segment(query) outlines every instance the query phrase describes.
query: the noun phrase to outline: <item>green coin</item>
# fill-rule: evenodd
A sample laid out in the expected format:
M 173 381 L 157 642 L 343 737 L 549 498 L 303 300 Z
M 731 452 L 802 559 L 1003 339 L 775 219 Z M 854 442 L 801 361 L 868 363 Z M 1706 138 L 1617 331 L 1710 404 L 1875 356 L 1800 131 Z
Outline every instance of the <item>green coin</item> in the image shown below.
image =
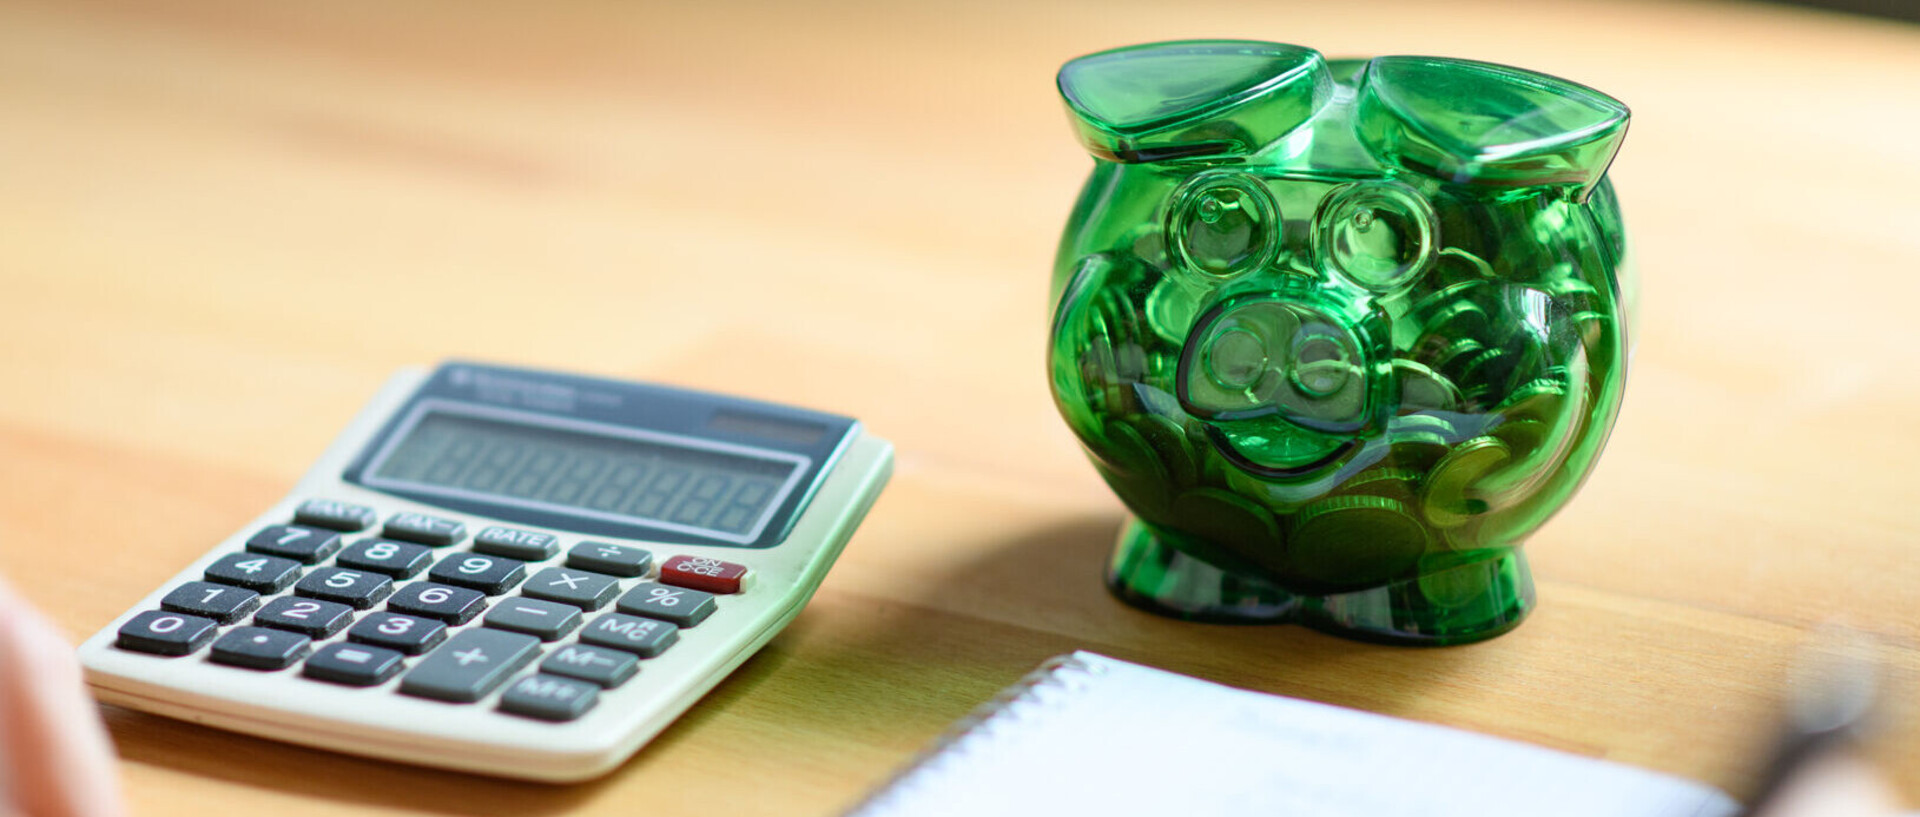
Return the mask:
M 1547 422 L 1531 419 L 1516 419 L 1503 422 L 1491 430 L 1489 434 L 1505 443 L 1516 458 L 1522 458 L 1544 445 L 1553 428 Z
M 1401 500 L 1411 500 L 1415 498 L 1419 480 L 1425 471 L 1401 467 L 1377 466 L 1354 476 L 1340 485 L 1340 492 L 1344 495 L 1368 495 Z
M 1180 494 L 1173 502 L 1171 516 L 1179 533 L 1197 538 L 1246 560 L 1276 570 L 1286 563 L 1286 553 L 1276 521 L 1268 511 L 1240 495 L 1216 488 L 1199 488 Z
M 1459 407 L 1461 399 L 1460 390 L 1451 381 L 1424 365 L 1407 359 L 1395 359 L 1392 364 L 1395 377 L 1399 387 L 1399 410 L 1402 414 L 1418 411 L 1454 411 Z
M 1140 414 L 1132 417 L 1130 423 L 1146 445 L 1158 456 L 1173 484 L 1180 487 L 1190 486 L 1197 481 L 1198 473 L 1196 459 L 1185 432 L 1179 423 L 1170 418 L 1156 414 Z
M 1462 524 L 1487 510 L 1485 501 L 1474 495 L 1473 486 L 1483 477 L 1510 459 L 1511 454 L 1506 444 L 1493 437 L 1481 436 L 1461 444 L 1439 461 L 1428 475 L 1421 497 L 1421 505 L 1426 519 L 1438 527 L 1449 528 Z
M 1303 577 L 1330 584 L 1355 587 L 1373 585 L 1402 573 L 1415 564 L 1429 542 L 1427 530 L 1405 503 L 1387 497 L 1359 495 L 1332 497 L 1306 507 L 1294 520 L 1289 541 L 1292 568 Z
M 1148 517 L 1160 515 L 1169 507 L 1173 488 L 1172 479 L 1160 457 L 1135 428 L 1119 421 L 1108 421 L 1103 428 L 1104 446 L 1089 446 L 1089 450 L 1109 484 L 1127 505 L 1141 515 Z
M 1532 420 L 1551 424 L 1557 420 L 1566 402 L 1566 388 L 1564 382 L 1551 378 L 1541 378 L 1530 382 L 1515 390 L 1499 408 L 1497 412 L 1509 421 L 1522 420 Z
M 1187 289 L 1185 284 L 1176 276 L 1168 275 L 1162 277 L 1148 295 L 1145 304 L 1145 313 L 1149 327 L 1160 340 L 1176 346 L 1183 342 L 1191 328 L 1199 302 Z
M 1426 432 L 1413 432 L 1404 437 L 1392 436 L 1387 461 L 1397 468 L 1403 468 L 1422 475 L 1431 471 L 1436 464 L 1450 452 L 1451 448 L 1444 437 Z

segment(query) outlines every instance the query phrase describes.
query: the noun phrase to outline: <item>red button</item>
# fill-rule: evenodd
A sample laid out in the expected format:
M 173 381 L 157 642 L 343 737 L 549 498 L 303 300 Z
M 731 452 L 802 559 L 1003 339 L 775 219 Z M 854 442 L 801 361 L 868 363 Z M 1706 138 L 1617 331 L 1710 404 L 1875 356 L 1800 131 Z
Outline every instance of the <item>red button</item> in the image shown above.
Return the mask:
M 661 565 L 659 579 L 662 583 L 719 594 L 738 593 L 747 570 L 746 566 L 710 558 L 699 558 L 684 555 L 671 558 Z

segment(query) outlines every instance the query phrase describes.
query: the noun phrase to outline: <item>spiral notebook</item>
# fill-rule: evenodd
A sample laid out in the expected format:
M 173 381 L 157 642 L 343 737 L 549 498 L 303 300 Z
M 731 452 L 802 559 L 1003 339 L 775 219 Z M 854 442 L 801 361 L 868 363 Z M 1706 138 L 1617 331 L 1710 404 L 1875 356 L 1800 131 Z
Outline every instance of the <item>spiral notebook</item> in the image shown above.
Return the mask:
M 1552 815 L 1559 817 L 1730 817 L 1740 809 L 1728 796 L 1702 784 L 1637 768 L 1453 729 L 1306 701 L 1242 690 L 1083 651 L 1054 658 L 957 725 L 896 778 L 852 811 L 848 817 L 948 815 L 1283 815 L 1290 817 L 1478 817 L 1491 814 Z

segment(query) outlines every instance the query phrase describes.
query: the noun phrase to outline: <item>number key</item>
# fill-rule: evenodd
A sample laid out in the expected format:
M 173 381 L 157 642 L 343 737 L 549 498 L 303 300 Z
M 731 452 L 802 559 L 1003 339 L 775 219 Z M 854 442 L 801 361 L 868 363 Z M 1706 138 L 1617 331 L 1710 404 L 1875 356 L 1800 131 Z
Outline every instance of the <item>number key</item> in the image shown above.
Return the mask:
M 295 632 L 317 639 L 331 637 L 352 622 L 352 611 L 348 606 L 328 601 L 287 597 L 281 597 L 268 602 L 253 618 L 253 624 Z
M 479 590 L 489 595 L 497 595 L 505 592 L 522 581 L 526 574 L 524 562 L 503 557 L 472 553 L 453 553 L 444 558 L 429 571 L 428 577 L 435 581 Z
M 366 616 L 348 631 L 347 638 L 352 641 L 393 649 L 411 655 L 418 655 L 438 645 L 446 638 L 447 625 L 437 620 L 377 611 Z
M 275 525 L 263 529 L 252 536 L 245 547 L 252 552 L 289 558 L 308 564 L 315 564 L 329 558 L 340 549 L 343 539 L 339 533 L 310 527 L 291 525 Z
M 465 624 L 487 606 L 485 596 L 478 591 L 428 582 L 416 582 L 403 587 L 392 596 L 388 603 L 388 610 L 411 615 L 437 619 L 451 625 Z
M 419 573 L 432 561 L 431 550 L 422 545 L 379 539 L 365 539 L 342 552 L 336 561 L 339 566 L 379 572 L 397 579 L 409 578 Z
M 205 580 L 244 588 L 266 594 L 277 593 L 292 584 L 302 574 L 298 562 L 285 558 L 244 553 L 233 553 L 225 556 L 207 568 L 204 574 Z
M 191 615 L 146 611 L 136 616 L 121 627 L 115 645 L 123 649 L 169 656 L 183 656 L 198 650 L 212 639 L 219 627 L 213 620 Z
M 162 599 L 161 606 L 166 610 L 211 618 L 223 624 L 233 624 L 259 606 L 259 594 L 251 590 L 200 581 L 184 583 Z
M 369 609 L 393 593 L 393 582 L 386 576 L 374 573 L 336 568 L 321 568 L 309 574 L 295 585 L 294 591 L 296 595 L 343 603 L 360 610 Z

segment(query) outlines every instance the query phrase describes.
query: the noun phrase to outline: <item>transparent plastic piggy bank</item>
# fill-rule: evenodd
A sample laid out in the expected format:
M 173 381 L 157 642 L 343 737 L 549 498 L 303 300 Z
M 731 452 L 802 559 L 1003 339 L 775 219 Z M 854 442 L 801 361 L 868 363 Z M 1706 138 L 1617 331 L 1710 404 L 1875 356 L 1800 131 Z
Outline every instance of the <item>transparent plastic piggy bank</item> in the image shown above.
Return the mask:
M 1518 69 L 1463 60 L 1400 56 L 1329 61 L 1310 48 L 1262 42 L 1204 41 L 1143 45 L 1080 57 L 1062 68 L 1058 83 L 1081 143 L 1097 160 L 1065 230 L 1052 283 L 1051 387 L 1057 406 L 1101 474 L 1135 516 L 1122 531 L 1107 580 L 1119 597 L 1147 609 L 1198 621 L 1297 622 L 1354 639 L 1445 645 L 1484 639 L 1515 627 L 1535 598 L 1521 543 L 1574 494 L 1597 460 L 1621 403 L 1627 358 L 1628 263 L 1617 202 L 1605 173 L 1626 131 L 1629 113 L 1619 101 L 1571 82 Z

